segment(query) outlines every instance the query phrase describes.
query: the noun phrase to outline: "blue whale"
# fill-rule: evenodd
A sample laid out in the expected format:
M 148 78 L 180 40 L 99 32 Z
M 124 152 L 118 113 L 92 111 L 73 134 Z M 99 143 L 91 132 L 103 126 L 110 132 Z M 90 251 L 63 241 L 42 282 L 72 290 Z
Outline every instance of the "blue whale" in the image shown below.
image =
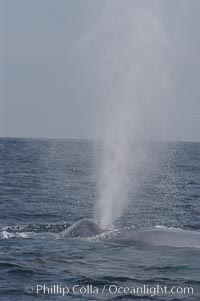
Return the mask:
M 200 231 L 192 231 L 180 229 L 160 228 L 143 228 L 137 229 L 135 228 L 115 230 L 103 230 L 96 224 L 94 220 L 85 218 L 78 221 L 73 224 L 67 229 L 60 233 L 60 236 L 66 238 L 90 238 L 94 239 L 98 238 L 98 241 L 105 241 L 118 244 L 125 245 L 145 245 L 160 246 L 179 247 L 200 248 Z
M 200 231 L 192 231 L 180 229 L 164 228 L 135 228 L 135 227 L 106 230 L 101 228 L 94 220 L 85 218 L 76 222 L 63 231 L 59 233 L 49 232 L 40 232 L 38 233 L 33 231 L 15 232 L 17 231 L 12 232 L 4 230 L 0 231 L 0 239 L 13 238 L 13 237 L 22 238 L 39 238 L 43 239 L 47 238 L 52 239 L 64 239 L 77 238 L 88 239 L 92 242 L 105 242 L 113 244 L 139 246 L 143 246 L 148 248 L 152 246 L 168 247 L 172 247 L 195 248 L 200 249 Z

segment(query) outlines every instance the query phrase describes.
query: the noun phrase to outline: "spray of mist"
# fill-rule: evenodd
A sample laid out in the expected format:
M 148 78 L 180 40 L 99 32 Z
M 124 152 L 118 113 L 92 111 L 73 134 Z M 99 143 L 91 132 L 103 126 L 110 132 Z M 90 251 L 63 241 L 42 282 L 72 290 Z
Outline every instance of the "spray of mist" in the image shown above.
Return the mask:
M 116 221 L 123 213 L 129 201 L 129 188 L 137 190 L 137 179 L 133 180 L 130 176 L 130 168 L 137 174 L 144 164 L 148 162 L 142 147 L 138 147 L 138 141 L 143 141 L 162 138 L 164 139 L 171 105 L 170 100 L 171 88 L 169 82 L 169 63 L 170 43 L 163 25 L 158 1 L 107 1 L 104 11 L 95 28 L 90 39 L 98 63 L 99 81 L 102 91 L 101 102 L 102 108 L 100 128 L 103 135 L 103 151 L 99 175 L 99 196 L 96 206 L 95 215 L 102 228 L 112 227 Z

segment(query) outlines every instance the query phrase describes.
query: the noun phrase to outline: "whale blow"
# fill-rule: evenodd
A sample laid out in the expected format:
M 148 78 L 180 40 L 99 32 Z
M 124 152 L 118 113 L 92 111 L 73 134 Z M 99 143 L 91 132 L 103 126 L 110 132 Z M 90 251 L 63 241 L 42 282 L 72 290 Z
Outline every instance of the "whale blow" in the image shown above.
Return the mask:
M 100 234 L 104 231 L 91 219 L 89 219 L 85 218 L 78 221 L 73 224 L 68 228 L 62 232 L 60 233 L 61 237 L 70 238 L 81 237 L 85 238 L 88 237 L 92 237 Z

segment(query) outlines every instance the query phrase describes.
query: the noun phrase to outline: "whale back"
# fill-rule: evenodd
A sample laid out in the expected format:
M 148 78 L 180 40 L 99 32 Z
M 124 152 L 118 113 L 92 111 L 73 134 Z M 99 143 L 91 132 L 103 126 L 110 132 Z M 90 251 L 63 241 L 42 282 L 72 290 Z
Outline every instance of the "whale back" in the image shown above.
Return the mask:
M 83 238 L 95 236 L 100 234 L 103 232 L 99 226 L 91 219 L 90 219 L 85 218 L 78 221 L 73 224 L 68 228 L 62 232 L 61 231 L 61 236 L 67 238 L 83 237 Z
M 146 245 L 162 246 L 177 247 L 181 247 L 200 248 L 200 232 L 196 231 L 190 231 L 178 229 L 157 229 L 153 228 L 155 229 L 143 229 L 135 230 L 133 229 L 126 232 L 123 232 L 121 236 L 116 239 L 119 243 L 131 245 L 143 244 Z
M 160 228 L 161 229 L 156 228 L 126 229 L 119 232 L 113 231 L 108 231 L 107 234 L 91 219 L 84 218 L 76 222 L 60 233 L 60 236 L 66 238 L 91 238 L 101 234 L 104 232 L 106 234 L 100 238 L 104 241 L 107 241 L 124 245 L 159 246 L 180 247 L 200 248 L 200 232 L 196 231 L 191 231 L 178 229 Z

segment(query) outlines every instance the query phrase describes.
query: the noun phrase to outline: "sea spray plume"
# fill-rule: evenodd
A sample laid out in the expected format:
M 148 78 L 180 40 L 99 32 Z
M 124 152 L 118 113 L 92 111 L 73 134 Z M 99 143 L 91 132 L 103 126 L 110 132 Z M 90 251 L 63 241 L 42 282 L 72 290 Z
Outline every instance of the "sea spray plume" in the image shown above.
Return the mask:
M 155 139 L 160 137 L 164 138 L 167 130 L 168 117 L 170 106 L 170 98 L 171 88 L 168 78 L 169 54 L 170 44 L 162 22 L 159 6 L 160 1 L 119 1 L 115 1 L 107 1 L 103 13 L 91 35 L 87 38 L 90 42 L 96 58 L 101 88 L 104 92 L 102 96 L 102 110 L 104 114 L 103 122 L 100 126 L 104 133 L 102 163 L 100 168 L 99 183 L 99 195 L 95 214 L 102 228 L 110 227 L 121 216 L 129 201 L 128 195 L 130 184 L 132 191 L 137 188 L 137 180 L 129 177 L 130 167 L 137 173 L 144 164 L 139 155 L 144 150 L 134 152 L 130 145 L 136 145 L 138 140 Z
M 128 158 L 130 153 L 129 150 L 129 141 L 126 136 L 124 130 L 124 125 L 123 118 L 120 113 L 119 119 L 114 119 L 113 124 L 109 127 L 110 129 L 107 134 L 105 138 L 105 146 L 103 152 L 103 160 L 100 180 L 99 183 L 100 200 L 98 210 L 98 217 L 100 224 L 102 228 L 111 227 L 114 219 L 121 216 L 122 206 L 121 207 L 122 201 L 124 204 L 127 198 L 126 194 L 128 191 L 129 182 L 128 171 Z M 115 132 L 117 128 L 118 133 Z

